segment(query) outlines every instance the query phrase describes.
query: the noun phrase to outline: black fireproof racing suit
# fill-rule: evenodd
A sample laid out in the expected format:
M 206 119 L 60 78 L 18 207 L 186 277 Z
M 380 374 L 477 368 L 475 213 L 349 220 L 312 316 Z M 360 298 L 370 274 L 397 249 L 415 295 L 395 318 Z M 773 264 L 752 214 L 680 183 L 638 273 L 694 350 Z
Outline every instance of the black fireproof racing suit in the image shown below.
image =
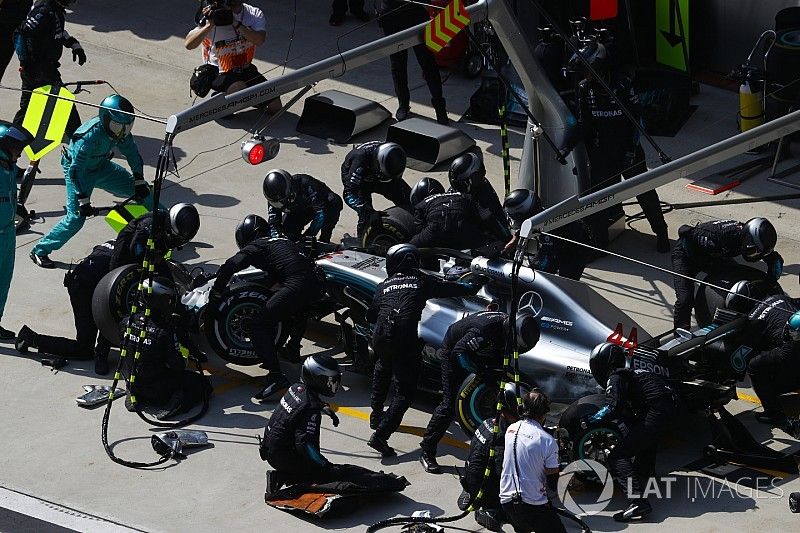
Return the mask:
M 35 4 L 24 21 L 19 26 L 14 37 L 15 48 L 21 65 L 21 74 L 22 92 L 20 98 L 20 108 L 14 118 L 15 125 L 22 125 L 31 95 L 30 90 L 47 85 L 61 85 L 60 62 L 63 49 L 79 45 L 78 41 L 68 33 L 65 27 L 65 10 L 56 0 L 39 0 Z M 77 106 L 73 106 L 66 130 L 68 136 L 72 135 L 81 123 L 77 110 Z
M 382 0 L 380 10 L 380 17 L 379 22 L 385 35 L 390 35 L 401 31 L 429 20 L 429 15 L 423 6 L 400 0 Z M 438 66 L 432 53 L 423 42 L 413 47 L 413 51 L 422 70 L 423 77 L 429 89 L 435 108 L 438 101 L 442 101 L 443 95 L 441 77 Z M 398 99 L 400 108 L 408 108 L 410 101 L 407 66 L 408 60 L 408 49 L 390 55 L 391 72 L 396 95 Z
M 500 489 L 500 475 L 502 471 L 506 428 L 508 424 L 500 417 L 498 434 L 494 436 L 493 429 L 496 422 L 494 417 L 483 421 L 476 431 L 471 441 L 468 456 L 464 466 L 464 472 L 461 478 L 461 484 L 463 489 L 470 494 L 473 502 L 480 489 L 483 489 L 483 495 L 479 504 L 481 508 L 494 510 L 503 513 L 499 497 Z M 484 483 L 485 473 L 488 466 L 489 475 Z M 490 458 L 491 449 L 495 450 L 494 458 Z
M 32 0 L 4 0 L 0 5 L 0 78 L 1 80 L 14 53 L 14 34 L 18 26 L 26 17 L 32 5 Z
M 617 369 L 609 376 L 606 392 L 606 405 L 589 418 L 591 423 L 598 423 L 605 419 L 618 416 L 626 407 L 630 407 L 636 418 L 628 433 L 610 453 L 608 459 L 610 469 L 616 481 L 626 490 L 630 487 L 631 497 L 641 497 L 646 479 L 654 475 L 658 442 L 676 413 L 676 401 L 673 391 L 660 376 L 640 369 Z
M 672 261 L 674 272 L 688 276 L 694 277 L 700 272 L 712 273 L 725 265 L 721 260 L 740 256 L 745 235 L 744 223 L 733 220 L 717 220 L 692 226 L 684 225 L 679 228 L 679 240 L 672 252 Z M 688 329 L 691 324 L 691 316 L 694 303 L 694 281 L 676 275 L 673 282 L 676 295 L 676 301 L 674 309 L 674 327 Z M 762 258 L 767 264 L 769 273 L 774 272 L 776 262 L 782 263 L 782 258 L 775 251 Z
M 778 419 L 784 418 L 783 410 L 779 399 L 780 395 L 800 388 L 800 345 L 784 338 L 784 332 L 788 318 L 800 308 L 800 299 L 791 298 L 785 295 L 776 295 L 768 298 L 758 305 L 750 314 L 752 327 L 749 331 L 748 338 L 753 340 L 753 347 L 756 354 L 748 362 L 748 371 L 753 387 L 763 406 L 765 415 Z
M 129 222 L 118 234 L 109 266 L 110 270 L 129 264 L 140 264 L 147 251 L 147 243 L 152 234 L 153 218 L 153 213 L 146 213 Z M 154 250 L 153 259 L 159 274 L 169 276 L 169 271 L 163 259 L 165 255 L 175 244 L 166 231 L 162 231 L 154 240 Z M 163 218 L 160 229 L 165 230 L 164 224 L 168 224 L 165 211 L 159 210 L 159 216 Z
M 447 281 L 416 271 L 411 273 L 397 273 L 378 284 L 368 315 L 368 321 L 374 325 L 372 342 L 378 359 L 375 365 L 371 401 L 372 410 L 381 421 L 375 433 L 385 440 L 399 427 L 404 414 L 411 405 L 415 393 L 422 354 L 417 329 L 423 309 L 428 299 L 463 295 L 475 293 L 476 289 L 471 286 L 457 282 Z M 381 414 L 387 398 L 391 381 L 394 381 L 394 395 L 385 414 Z
M 455 415 L 454 406 L 459 386 L 469 371 L 477 371 L 483 368 L 500 368 L 502 361 L 506 338 L 503 325 L 508 315 L 502 312 L 482 311 L 468 316 L 456 322 L 449 327 L 444 337 L 440 353 L 442 388 L 442 398 L 432 416 L 422 440 L 421 447 L 427 453 L 435 456 L 438 443 L 445 434 Z
M 37 351 L 70 359 L 83 360 L 94 357 L 107 358 L 111 346 L 102 335 L 98 335 L 98 330 L 92 314 L 92 303 L 94 291 L 100 281 L 110 270 L 109 266 L 114 248 L 114 241 L 109 241 L 94 247 L 90 254 L 65 275 L 64 284 L 67 289 L 70 299 L 76 331 L 76 340 L 39 334 L 36 338 Z
M 468 249 L 477 248 L 485 244 L 493 238 L 502 241 L 503 236 L 498 225 L 490 222 L 484 226 L 478 206 L 470 197 L 456 191 L 452 191 L 428 196 L 414 208 L 414 218 L 415 234 L 409 242 L 420 248 L 431 247 L 443 247 L 457 249 Z M 488 230 L 494 230 L 493 235 L 486 235 L 482 230 L 483 226 Z
M 320 452 L 320 431 L 322 410 L 326 405 L 314 391 L 308 389 L 304 384 L 296 383 L 288 389 L 273 412 L 266 427 L 260 448 L 261 457 L 281 474 L 282 481 L 288 484 L 328 481 L 334 467 Z
M 176 413 L 185 412 L 202 399 L 203 395 L 210 393 L 210 386 L 206 378 L 199 373 L 186 369 L 186 360 L 181 352 L 189 343 L 184 331 L 174 326 L 170 317 L 164 317 L 154 313 L 148 316 L 143 313 L 137 313 L 122 320 L 120 326 L 120 334 L 127 340 L 130 352 L 135 351 L 133 347 L 140 352 L 139 358 L 127 357 L 123 372 L 128 383 L 128 392 L 135 396 L 138 403 L 149 405 L 164 405 L 177 395 Z M 131 375 L 135 375 L 135 380 L 131 380 Z
M 388 180 L 381 175 L 377 158 L 377 153 L 382 141 L 371 141 L 354 147 L 347 155 L 341 167 L 341 176 L 343 184 L 343 201 L 358 214 L 357 232 L 358 236 L 362 236 L 374 212 L 371 195 L 375 193 L 382 195 L 395 205 L 411 211 L 410 199 L 411 187 L 401 178 Z
M 295 193 L 294 200 L 282 208 L 278 208 L 268 205 L 267 218 L 274 230 L 272 236 L 277 236 L 281 233 L 295 240 L 299 239 L 300 235 L 313 236 L 318 234 L 321 241 L 330 242 L 332 233 L 338 221 L 343 206 L 342 199 L 322 182 L 306 174 L 294 174 L 292 181 L 292 188 Z
M 226 261 L 218 270 L 213 292 L 217 294 L 221 293 L 235 273 L 251 266 L 261 269 L 270 283 L 277 283 L 281 286 L 254 315 L 251 336 L 254 350 L 263 361 L 270 372 L 281 373 L 278 361 L 274 342 L 277 324 L 282 322 L 290 325 L 290 336 L 295 339 L 301 338 L 305 329 L 306 321 L 305 311 L 322 296 L 322 283 L 316 272 L 315 265 L 312 260 L 304 255 L 295 243 L 283 236 L 257 239 L 241 249 L 238 253 Z M 294 322 L 288 323 L 291 318 Z
M 638 130 L 625 115 L 616 100 L 609 95 L 600 84 L 589 80 L 582 80 L 578 86 L 577 94 L 578 110 L 577 116 L 589 156 L 591 171 L 591 190 L 599 190 L 619 181 L 616 177 L 625 169 L 624 177 L 628 178 L 646 172 L 645 154 L 640 144 Z M 656 190 L 651 190 L 636 197 L 655 235 L 666 234 L 667 228 Z M 629 110 L 638 115 L 639 99 L 633 88 L 632 80 L 625 77 L 612 87 L 616 96 L 620 98 Z M 607 221 L 610 212 L 604 210 L 588 218 L 598 246 L 604 247 L 608 244 Z
M 511 236 L 506 215 L 496 191 L 488 179 L 484 177 L 471 187 L 469 194 L 478 205 L 482 212 L 482 218 L 487 227 L 491 228 L 491 232 L 500 235 L 502 241 L 506 242 Z M 492 225 L 498 225 L 497 229 L 493 228 Z

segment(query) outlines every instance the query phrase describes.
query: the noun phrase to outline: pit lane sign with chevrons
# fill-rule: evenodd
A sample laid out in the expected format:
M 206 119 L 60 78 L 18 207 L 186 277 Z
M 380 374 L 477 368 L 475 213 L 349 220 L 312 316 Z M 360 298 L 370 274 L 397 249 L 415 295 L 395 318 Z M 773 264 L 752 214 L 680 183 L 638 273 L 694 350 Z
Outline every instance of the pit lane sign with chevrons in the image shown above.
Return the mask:
M 469 24 L 470 20 L 469 14 L 464 7 L 461 0 L 453 0 L 442 10 L 426 25 L 424 37 L 426 45 L 434 52 L 439 52 L 464 28 Z
M 24 151 L 31 161 L 39 160 L 47 153 L 60 146 L 71 114 L 75 97 L 70 91 L 57 85 L 48 85 L 33 90 L 23 122 L 23 127 L 34 135 L 34 141 Z

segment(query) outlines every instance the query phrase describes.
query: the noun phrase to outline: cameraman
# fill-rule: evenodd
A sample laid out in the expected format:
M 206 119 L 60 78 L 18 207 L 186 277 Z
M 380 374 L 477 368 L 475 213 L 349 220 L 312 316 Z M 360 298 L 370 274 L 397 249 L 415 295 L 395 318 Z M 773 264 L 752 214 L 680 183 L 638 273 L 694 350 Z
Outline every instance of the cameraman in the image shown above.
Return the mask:
M 197 26 L 188 33 L 185 39 L 185 49 L 192 50 L 202 44 L 202 55 L 204 63 L 217 67 L 218 73 L 211 82 L 211 89 L 216 92 L 230 94 L 267 81 L 252 63 L 256 48 L 264 43 L 266 38 L 266 21 L 262 10 L 238 0 L 204 0 L 196 15 Z M 275 98 L 264 104 L 271 114 L 281 108 L 280 98 Z

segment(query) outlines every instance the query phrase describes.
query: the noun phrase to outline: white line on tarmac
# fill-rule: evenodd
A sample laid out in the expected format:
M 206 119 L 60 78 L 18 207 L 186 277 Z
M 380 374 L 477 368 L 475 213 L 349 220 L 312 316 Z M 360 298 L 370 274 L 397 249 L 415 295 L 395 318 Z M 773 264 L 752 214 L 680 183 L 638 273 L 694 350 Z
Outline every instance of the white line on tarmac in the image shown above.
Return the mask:
M 71 508 L 21 493 L 4 487 L 0 487 L 0 506 L 9 510 L 66 528 L 86 533 L 123 533 L 140 532 L 143 530 L 133 529 L 102 518 L 84 513 Z

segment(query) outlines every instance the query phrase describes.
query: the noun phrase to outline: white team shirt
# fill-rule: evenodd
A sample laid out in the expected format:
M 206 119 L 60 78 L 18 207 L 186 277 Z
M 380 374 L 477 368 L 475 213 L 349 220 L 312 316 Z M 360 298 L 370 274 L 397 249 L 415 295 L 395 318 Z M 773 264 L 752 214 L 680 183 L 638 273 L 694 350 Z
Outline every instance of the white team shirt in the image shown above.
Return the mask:
M 500 503 L 510 503 L 514 494 L 520 492 L 525 503 L 532 505 L 542 505 L 547 503 L 545 468 L 558 468 L 559 464 L 558 451 L 558 445 L 554 438 L 545 431 L 537 421 L 527 419 L 523 419 L 509 426 L 505 434 L 505 442 L 503 466 L 500 482 Z M 515 436 L 517 440 L 516 451 L 516 467 L 514 460 L 514 444 Z

